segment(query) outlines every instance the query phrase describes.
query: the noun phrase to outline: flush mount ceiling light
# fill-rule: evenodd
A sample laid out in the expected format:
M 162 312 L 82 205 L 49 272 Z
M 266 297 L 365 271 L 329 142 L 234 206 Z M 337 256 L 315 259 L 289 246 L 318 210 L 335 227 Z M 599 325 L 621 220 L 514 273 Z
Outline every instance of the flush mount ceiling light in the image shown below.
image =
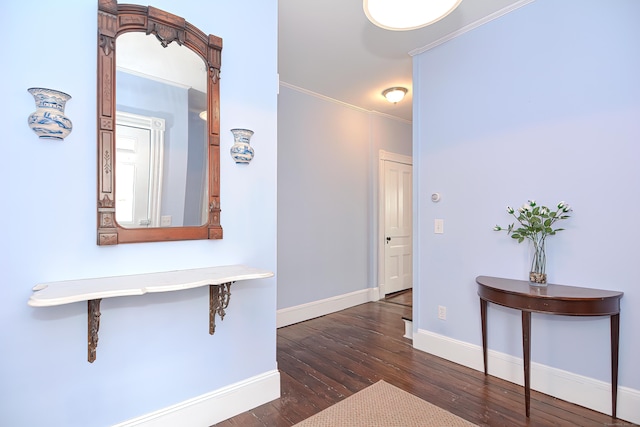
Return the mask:
M 382 94 L 389 102 L 396 103 L 402 100 L 407 93 L 407 89 L 402 87 L 393 87 L 383 91 Z
M 371 22 L 380 27 L 388 30 L 403 31 L 417 29 L 432 24 L 448 15 L 460 4 L 462 0 L 363 0 L 363 6 L 365 14 Z

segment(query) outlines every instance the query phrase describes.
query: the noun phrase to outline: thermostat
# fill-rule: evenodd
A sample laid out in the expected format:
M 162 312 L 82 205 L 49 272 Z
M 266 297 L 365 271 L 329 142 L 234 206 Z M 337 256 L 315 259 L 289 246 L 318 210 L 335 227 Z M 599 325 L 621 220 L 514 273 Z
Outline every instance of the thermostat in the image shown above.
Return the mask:
M 431 200 L 434 202 L 439 202 L 441 197 L 439 193 L 433 193 L 431 196 Z

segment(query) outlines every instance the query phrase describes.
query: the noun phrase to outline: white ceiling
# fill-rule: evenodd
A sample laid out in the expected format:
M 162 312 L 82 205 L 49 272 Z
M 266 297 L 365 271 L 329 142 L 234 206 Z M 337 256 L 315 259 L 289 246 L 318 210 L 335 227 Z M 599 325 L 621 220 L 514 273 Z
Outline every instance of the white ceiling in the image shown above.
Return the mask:
M 278 64 L 281 83 L 325 96 L 366 110 L 384 113 L 410 121 L 412 117 L 412 59 L 410 54 L 425 50 L 526 4 L 534 0 L 463 0 L 459 7 L 443 19 L 427 27 L 410 31 L 391 31 L 380 28 L 371 23 L 364 14 L 361 0 L 278 0 L 279 10 L 279 54 Z M 397 104 L 391 104 L 382 97 L 381 91 L 392 86 L 402 86 L 408 88 L 409 92 L 405 99 Z

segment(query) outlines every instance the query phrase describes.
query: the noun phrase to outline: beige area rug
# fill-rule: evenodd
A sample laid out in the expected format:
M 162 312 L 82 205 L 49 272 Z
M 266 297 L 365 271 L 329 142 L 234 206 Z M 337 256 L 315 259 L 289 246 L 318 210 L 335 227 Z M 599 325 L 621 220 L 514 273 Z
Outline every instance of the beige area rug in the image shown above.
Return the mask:
M 383 381 L 379 381 L 313 416 L 295 425 L 294 427 L 450 427 L 462 426 L 466 427 L 475 425 L 451 413 Z

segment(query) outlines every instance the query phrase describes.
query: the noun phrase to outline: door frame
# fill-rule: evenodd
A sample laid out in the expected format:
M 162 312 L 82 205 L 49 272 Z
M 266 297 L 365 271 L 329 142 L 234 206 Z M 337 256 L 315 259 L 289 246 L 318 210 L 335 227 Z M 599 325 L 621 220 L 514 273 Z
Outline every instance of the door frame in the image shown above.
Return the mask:
M 134 127 L 144 129 L 150 131 L 150 165 L 149 172 L 150 176 L 149 187 L 149 211 L 150 227 L 159 227 L 161 222 L 162 186 L 163 181 L 164 161 L 165 119 L 137 114 L 121 111 L 116 111 L 116 125 Z
M 377 259 L 378 289 L 379 299 L 384 298 L 385 294 L 385 283 L 383 282 L 385 277 L 385 260 L 384 256 L 385 246 L 385 219 L 386 214 L 385 205 L 385 185 L 384 162 L 388 161 L 405 164 L 413 166 L 413 158 L 410 156 L 380 150 L 378 158 L 378 224 L 377 239 L 378 243 L 377 254 Z M 413 194 L 410 196 L 413 198 Z

